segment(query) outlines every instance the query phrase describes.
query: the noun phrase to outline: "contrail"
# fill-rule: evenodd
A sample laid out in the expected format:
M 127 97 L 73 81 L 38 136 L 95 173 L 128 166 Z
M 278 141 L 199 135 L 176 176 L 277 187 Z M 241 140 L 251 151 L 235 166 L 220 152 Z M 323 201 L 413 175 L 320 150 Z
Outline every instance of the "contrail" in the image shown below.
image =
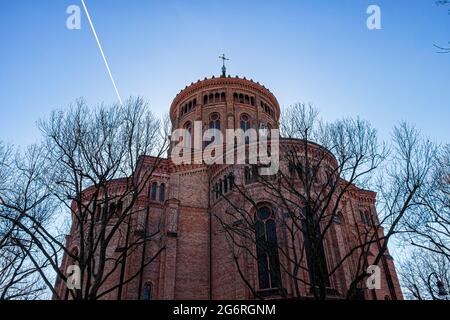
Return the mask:
M 108 63 L 106 57 L 104 53 L 98 37 L 95 29 L 91 19 L 87 8 L 84 0 L 81 0 L 83 6 L 93 33 L 104 61 L 106 67 L 113 85 L 116 93 L 119 100 L 120 104 L 123 104 L 122 101 L 121 97 L 118 90 L 114 79 L 112 74 Z

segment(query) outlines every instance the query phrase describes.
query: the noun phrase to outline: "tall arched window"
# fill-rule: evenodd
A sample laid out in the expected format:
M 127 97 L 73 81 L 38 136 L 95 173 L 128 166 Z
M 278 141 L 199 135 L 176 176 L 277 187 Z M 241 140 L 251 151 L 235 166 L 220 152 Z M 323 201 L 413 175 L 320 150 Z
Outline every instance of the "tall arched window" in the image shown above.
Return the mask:
M 165 200 L 165 185 L 163 182 L 160 186 L 159 193 L 159 200 L 160 202 L 164 202 Z
M 371 216 L 368 211 L 360 211 L 361 221 L 364 224 L 368 226 L 370 226 L 372 225 L 372 221 Z
M 210 119 L 209 128 L 211 129 L 215 129 L 220 130 L 220 115 L 217 113 L 213 113 L 210 115 Z M 220 135 L 218 131 L 214 137 L 214 143 L 218 143 L 220 138 Z
M 272 210 L 266 206 L 262 206 L 257 211 L 255 218 L 256 247 L 257 255 L 259 289 L 277 289 L 281 288 L 281 276 L 278 252 L 276 226 Z
M 152 201 L 156 201 L 157 191 L 157 182 L 153 182 L 151 186 L 151 191 L 150 198 Z
M 250 119 L 249 115 L 245 114 L 242 114 L 240 117 L 240 127 L 244 132 L 247 131 L 250 127 L 251 126 Z
M 330 283 L 325 252 L 320 225 L 311 218 L 311 212 L 305 207 L 303 210 L 302 226 L 303 238 L 305 245 L 306 257 L 310 282 L 313 288 L 322 282 L 329 287 Z
M 184 135 L 183 138 L 184 145 L 185 147 L 189 147 L 191 146 L 192 136 L 192 126 L 190 121 L 188 121 L 184 124 L 183 128 L 186 130 Z
M 152 284 L 151 282 L 147 282 L 144 284 L 143 293 L 142 299 L 145 300 L 151 300 L 152 298 Z

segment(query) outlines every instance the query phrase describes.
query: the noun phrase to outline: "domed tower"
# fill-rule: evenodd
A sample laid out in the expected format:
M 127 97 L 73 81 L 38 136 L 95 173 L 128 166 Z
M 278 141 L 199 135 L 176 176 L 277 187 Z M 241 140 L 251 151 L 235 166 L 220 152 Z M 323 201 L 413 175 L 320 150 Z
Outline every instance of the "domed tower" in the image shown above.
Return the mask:
M 226 129 L 271 128 L 278 128 L 278 123 L 280 115 L 280 108 L 277 100 L 270 90 L 257 82 L 243 78 L 226 76 L 218 77 L 214 77 L 197 81 L 184 89 L 175 97 L 170 108 L 170 117 L 173 129 L 183 128 L 191 130 L 195 121 L 201 121 L 203 131 L 210 128 L 220 129 L 224 135 Z
M 218 279 L 216 267 L 220 267 L 220 258 L 216 252 L 226 250 L 221 244 L 214 248 L 216 243 L 213 229 L 215 210 L 218 200 L 213 191 L 216 185 L 222 185 L 232 174 L 236 177 L 243 175 L 243 167 L 234 164 L 208 166 L 204 163 L 186 163 L 179 165 L 172 162 L 170 176 L 168 200 L 166 204 L 165 220 L 167 239 L 166 251 L 161 262 L 164 281 L 159 283 L 160 298 L 169 299 L 204 299 L 224 297 L 228 296 L 217 291 Z M 278 128 L 280 115 L 279 103 L 271 91 L 259 83 L 243 78 L 226 76 L 218 77 L 213 77 L 192 83 L 181 91 L 174 99 L 170 108 L 170 117 L 172 125 L 172 131 L 178 129 L 186 129 L 193 134 L 192 140 L 196 138 L 193 130 L 195 122 L 201 122 L 202 133 L 211 128 L 218 129 L 225 135 L 225 129 L 239 129 Z M 242 288 L 241 281 L 236 278 L 231 284 L 236 288 Z M 235 270 L 229 271 L 235 276 Z M 232 183 L 227 183 L 227 187 Z

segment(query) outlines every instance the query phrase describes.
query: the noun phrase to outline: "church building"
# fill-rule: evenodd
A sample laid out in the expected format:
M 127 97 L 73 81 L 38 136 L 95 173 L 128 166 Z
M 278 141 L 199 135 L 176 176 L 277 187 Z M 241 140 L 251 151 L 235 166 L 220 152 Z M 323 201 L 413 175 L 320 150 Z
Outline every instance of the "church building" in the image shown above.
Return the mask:
M 168 157 L 160 160 L 147 187 L 136 203 L 136 209 L 148 214 L 137 218 L 136 225 L 146 224 L 149 230 L 161 229 L 159 244 L 164 244 L 164 250 L 136 277 L 121 288 L 119 298 L 117 289 L 105 295 L 104 299 L 130 299 L 153 300 L 192 299 L 209 300 L 234 299 L 238 300 L 263 298 L 268 299 L 294 299 L 300 296 L 305 299 L 313 299 L 313 288 L 308 284 L 312 276 L 305 258 L 305 268 L 298 273 L 298 284 L 289 276 L 291 265 L 283 246 L 289 247 L 290 240 L 280 221 L 287 218 L 279 199 L 270 192 L 266 192 L 261 182 L 252 178 L 252 167 L 240 164 L 219 164 L 209 165 L 204 163 L 176 164 Z M 223 72 L 221 76 L 209 78 L 192 83 L 176 95 L 169 109 L 172 130 L 183 128 L 191 132 L 195 122 L 200 121 L 205 129 L 212 128 L 218 129 L 279 128 L 280 106 L 274 94 L 262 84 L 242 77 L 232 77 Z M 332 266 L 338 260 L 345 256 L 358 241 L 358 234 L 368 223 L 367 214 L 377 221 L 374 192 L 351 186 L 339 215 L 335 217 L 324 240 L 323 251 L 325 265 Z M 249 252 L 237 254 L 220 219 L 233 210 L 233 204 L 250 211 L 252 207 L 237 192 L 234 185 L 249 192 L 256 207 L 254 214 L 257 231 L 276 242 L 280 250 L 270 255 L 260 254 L 255 244 L 248 248 Z M 374 289 L 365 288 L 365 280 L 360 287 L 358 299 L 372 300 L 403 299 L 392 256 L 386 251 L 378 265 L 381 271 L 380 288 Z M 348 258 L 327 281 L 327 299 L 344 299 L 357 268 L 357 259 Z M 156 246 L 148 245 L 137 249 L 127 258 L 124 270 L 125 277 L 138 271 L 144 255 L 151 255 Z M 294 145 L 298 142 L 280 137 L 280 170 L 287 168 L 283 152 L 287 145 Z M 156 161 L 155 157 L 143 155 L 138 162 L 139 170 L 152 167 Z M 66 239 L 68 248 L 76 248 L 77 238 L 69 234 Z M 55 289 L 63 296 L 67 288 L 63 282 L 58 282 Z M 120 282 L 121 272 L 117 272 L 108 280 L 108 284 Z M 326 151 L 319 145 L 312 143 L 307 147 L 314 151 Z M 71 261 L 65 256 L 60 269 L 65 270 Z M 330 153 L 326 165 L 332 166 L 337 163 Z M 110 181 L 111 186 L 120 187 L 124 180 Z M 110 255 L 117 254 L 117 248 L 111 248 Z M 231 225 L 238 225 L 242 221 L 230 221 Z M 135 230 L 129 237 L 138 236 L 139 232 Z M 376 249 L 369 255 L 377 255 Z

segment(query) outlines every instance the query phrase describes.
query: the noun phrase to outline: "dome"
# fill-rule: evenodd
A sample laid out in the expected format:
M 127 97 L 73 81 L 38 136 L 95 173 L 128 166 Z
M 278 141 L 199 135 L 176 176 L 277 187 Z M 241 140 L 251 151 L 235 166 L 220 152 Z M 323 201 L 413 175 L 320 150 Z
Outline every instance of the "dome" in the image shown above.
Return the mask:
M 203 120 L 203 113 L 215 110 L 222 114 L 223 119 L 231 114 L 236 116 L 240 113 L 245 111 L 251 116 L 255 123 L 262 121 L 270 123 L 274 126 L 277 126 L 280 115 L 280 109 L 278 101 L 272 92 L 261 84 L 245 78 L 233 77 L 213 77 L 192 83 L 192 84 L 184 88 L 174 99 L 170 108 L 170 118 L 175 128 L 180 127 L 188 120 Z

